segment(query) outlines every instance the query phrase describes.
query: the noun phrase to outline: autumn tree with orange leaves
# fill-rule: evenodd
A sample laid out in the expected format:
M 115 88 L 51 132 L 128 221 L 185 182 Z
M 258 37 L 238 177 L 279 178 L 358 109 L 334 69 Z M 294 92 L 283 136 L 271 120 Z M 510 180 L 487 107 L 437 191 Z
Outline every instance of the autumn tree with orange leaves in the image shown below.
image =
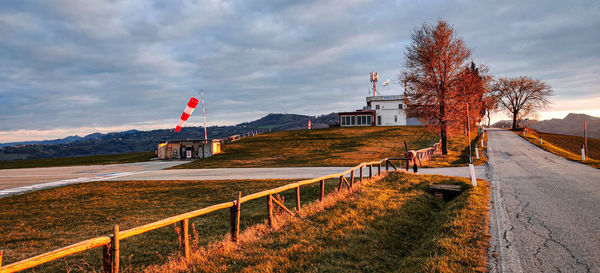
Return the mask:
M 490 78 L 485 67 L 477 67 L 473 62 L 466 64 L 471 52 L 462 39 L 455 34 L 453 27 L 441 19 L 436 26 L 425 24 L 411 33 L 412 43 L 406 48 L 406 69 L 400 76 L 400 81 L 404 83 L 409 114 L 418 117 L 428 128 L 439 129 L 442 146 L 442 153 L 447 155 L 447 135 L 465 130 L 467 108 L 468 106 L 471 126 L 479 122 L 485 113 L 484 109 L 483 100 Z

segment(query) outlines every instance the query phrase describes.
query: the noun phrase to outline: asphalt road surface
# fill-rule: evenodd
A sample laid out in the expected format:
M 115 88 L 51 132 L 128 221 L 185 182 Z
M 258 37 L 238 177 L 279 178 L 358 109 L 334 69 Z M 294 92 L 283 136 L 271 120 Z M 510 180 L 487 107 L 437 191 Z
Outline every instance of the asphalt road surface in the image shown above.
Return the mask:
M 490 252 L 490 264 L 492 272 L 600 272 L 600 170 L 567 160 L 542 150 L 522 139 L 513 132 L 500 129 L 488 129 L 488 177 L 492 186 L 491 229 L 492 236 Z
M 247 179 L 305 179 L 318 177 L 346 171 L 351 167 L 293 167 L 271 168 L 225 168 L 203 169 L 186 169 L 164 170 L 169 167 L 184 163 L 186 161 L 152 161 L 148 162 L 120 164 L 41 168 L 13 169 L 0 170 L 0 197 L 36 190 L 73 184 L 109 180 L 115 181 L 130 180 L 224 180 Z M 436 174 L 469 177 L 468 167 L 457 167 L 455 168 L 421 168 L 418 172 L 422 174 Z M 485 168 L 477 165 L 476 169 L 479 178 L 484 175 Z M 364 168 L 364 176 L 368 176 L 368 168 Z M 377 171 L 375 167 L 372 171 L 375 175 Z M 359 172 L 355 171 L 355 176 L 359 177 Z
M 422 174 L 443 175 L 470 178 L 470 174 L 469 167 L 465 166 L 466 167 L 456 167 L 434 168 L 424 168 L 418 169 L 418 174 Z M 476 178 L 481 178 L 486 179 L 486 165 L 480 165 L 478 166 L 474 166 L 475 170 Z M 412 169 L 409 171 L 412 172 Z
M 105 180 L 132 175 L 154 170 L 158 170 L 185 163 L 184 161 L 148 161 L 149 162 L 101 165 L 79 166 L 35 168 L 7 169 L 0 170 L 0 197 L 28 191 L 71 184 Z
M 140 173 L 120 178 L 113 178 L 110 180 L 225 180 L 248 179 L 304 179 L 313 178 L 343 172 L 351 168 L 349 167 L 282 167 L 278 168 L 224 168 L 202 169 L 187 169 L 159 170 Z M 368 170 L 365 168 L 364 176 L 368 176 Z M 375 175 L 378 170 L 375 169 L 373 171 Z M 355 176 L 359 176 L 358 171 Z

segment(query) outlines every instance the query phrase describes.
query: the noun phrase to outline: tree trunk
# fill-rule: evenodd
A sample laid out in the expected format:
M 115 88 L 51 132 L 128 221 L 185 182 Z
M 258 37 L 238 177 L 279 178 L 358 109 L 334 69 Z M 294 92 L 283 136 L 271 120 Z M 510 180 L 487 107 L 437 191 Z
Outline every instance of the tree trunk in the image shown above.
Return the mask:
M 488 109 L 486 112 L 488 121 L 487 123 L 487 127 L 490 127 L 491 120 L 490 116 L 490 112 Z
M 512 127 L 513 131 L 515 129 L 517 129 L 517 112 L 513 112 L 513 120 Z
M 447 147 L 447 140 L 446 121 L 442 121 L 440 125 L 441 143 L 442 153 L 443 155 L 447 155 L 448 154 Z
M 447 155 L 448 154 L 447 147 L 447 129 L 446 125 L 445 104 L 445 92 L 442 92 L 442 95 L 440 99 L 440 115 L 441 119 L 440 126 L 440 132 L 442 153 L 443 155 Z

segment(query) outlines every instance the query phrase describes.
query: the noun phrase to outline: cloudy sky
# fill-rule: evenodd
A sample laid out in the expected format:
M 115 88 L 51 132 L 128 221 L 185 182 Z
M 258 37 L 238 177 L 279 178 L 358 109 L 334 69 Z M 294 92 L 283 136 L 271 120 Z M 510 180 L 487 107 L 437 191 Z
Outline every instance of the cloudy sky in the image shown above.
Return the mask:
M 380 89 L 385 95 L 402 92 L 396 77 L 403 70 L 404 54 L 412 30 L 425 22 L 433 24 L 439 19 L 446 19 L 472 50 L 472 61 L 489 66 L 492 75 L 499 77 L 526 75 L 548 82 L 555 91 L 551 106 L 541 117 L 561 117 L 570 112 L 584 112 L 600 117 L 600 1 L 594 1 L 413 1 L 373 1 L 351 0 L 329 1 L 232 1 L 210 0 L 188 1 L 43 1 L 3 0 L 0 6 L 0 142 L 56 138 L 70 135 L 136 129 L 170 128 L 175 126 L 187 100 L 205 89 L 207 124 L 234 124 L 255 119 L 270 113 L 293 113 L 315 115 L 361 108 L 369 86 L 369 71 L 379 71 L 380 81 L 391 79 L 393 84 Z M 199 110 L 190 119 L 190 125 L 202 124 Z

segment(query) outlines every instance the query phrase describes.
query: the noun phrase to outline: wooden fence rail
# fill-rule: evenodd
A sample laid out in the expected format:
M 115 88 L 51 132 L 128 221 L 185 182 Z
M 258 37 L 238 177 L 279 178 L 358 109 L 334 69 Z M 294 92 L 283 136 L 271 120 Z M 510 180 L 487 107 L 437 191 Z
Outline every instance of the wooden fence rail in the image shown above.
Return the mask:
M 431 158 L 436 155 L 440 153 L 441 145 L 441 140 L 436 143 L 432 145 L 432 147 L 422 149 L 415 151 L 416 158 L 420 166 L 423 167 L 423 161 L 428 160 L 429 167 L 431 167 Z M 405 165 L 406 171 L 408 171 L 412 160 L 403 156 L 402 158 L 388 158 L 388 161 L 386 163 L 386 171 L 391 167 L 397 169 L 396 165 L 393 165 L 392 161 L 405 161 Z
M 316 183 L 320 183 L 320 189 L 319 202 L 324 199 L 324 184 L 326 179 L 337 178 L 341 180 L 337 191 L 342 190 L 342 182 L 348 188 L 353 187 L 355 170 L 359 169 L 361 183 L 363 179 L 363 168 L 368 167 L 369 171 L 368 177 L 373 178 L 373 165 L 377 166 L 377 174 L 381 175 L 381 165 L 385 162 L 387 171 L 390 164 L 388 157 L 379 161 L 364 162 L 343 172 L 297 182 L 271 189 L 243 196 L 241 192 L 238 192 L 235 200 L 214 205 L 174 216 L 144 225 L 126 230 L 120 232 L 118 224 L 113 226 L 113 235 L 103 236 L 90 239 L 10 264 L 2 267 L 2 251 L 0 251 L 0 273 L 11 273 L 34 267 L 42 264 L 91 249 L 103 246 L 103 272 L 119 273 L 119 246 L 121 240 L 169 225 L 179 223 L 181 227 L 182 255 L 188 259 L 190 255 L 189 230 L 189 219 L 223 209 L 230 208 L 231 220 L 231 240 L 236 242 L 239 234 L 241 204 L 258 198 L 267 197 L 268 224 L 272 226 L 273 216 L 273 202 L 285 211 L 293 215 L 292 211 L 285 207 L 283 203 L 272 196 L 291 189 L 296 190 L 296 211 L 300 211 L 300 186 Z M 350 174 L 350 182 L 346 178 L 346 174 Z

